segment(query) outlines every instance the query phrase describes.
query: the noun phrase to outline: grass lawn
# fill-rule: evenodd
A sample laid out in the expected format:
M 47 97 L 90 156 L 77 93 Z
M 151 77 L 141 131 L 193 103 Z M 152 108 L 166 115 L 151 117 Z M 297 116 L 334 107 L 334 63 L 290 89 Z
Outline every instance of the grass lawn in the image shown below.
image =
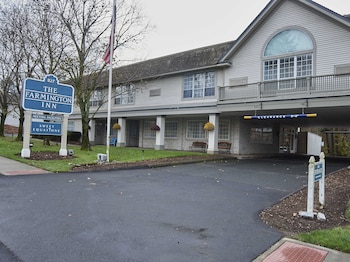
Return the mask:
M 11 137 L 0 137 L 0 156 L 1 156 L 15 160 L 53 172 L 68 172 L 72 165 L 96 163 L 98 153 L 106 153 L 106 146 L 93 146 L 90 151 L 81 151 L 79 145 L 68 145 L 66 149 L 72 149 L 74 152 L 74 157 L 61 160 L 49 160 L 43 161 L 26 159 L 19 156 L 22 149 L 23 143 L 16 141 Z M 133 162 L 145 160 L 164 158 L 197 155 L 205 155 L 207 154 L 196 152 L 164 150 L 159 150 L 136 148 L 117 147 L 111 146 L 109 150 L 110 154 L 109 153 L 110 162 L 114 161 L 123 162 Z M 34 145 L 32 149 L 33 152 L 37 151 L 40 152 L 53 151 L 58 153 L 60 149 L 60 145 L 53 142 L 48 146 L 43 144 L 42 140 L 31 139 L 31 141 Z
M 302 241 L 326 247 L 332 249 L 338 250 L 346 253 L 350 253 L 350 225 L 345 227 L 337 227 L 332 229 L 326 230 L 319 230 L 308 233 L 303 233 L 299 234 L 297 238 Z
M 324 230 L 318 230 L 307 233 L 298 234 L 296 238 L 301 241 L 310 243 L 341 251 L 346 253 L 350 253 L 350 226 L 343 227 L 337 227 L 332 229 Z M 347 219 L 350 219 L 350 204 L 347 205 L 346 215 Z

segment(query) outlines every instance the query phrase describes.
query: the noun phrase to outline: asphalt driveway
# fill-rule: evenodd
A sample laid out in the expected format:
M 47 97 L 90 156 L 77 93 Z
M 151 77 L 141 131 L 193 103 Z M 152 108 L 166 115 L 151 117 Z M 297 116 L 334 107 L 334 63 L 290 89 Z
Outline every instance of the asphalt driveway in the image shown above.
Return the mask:
M 235 160 L 223 162 L 212 162 L 148 169 L 70 174 L 52 174 L 8 177 L 0 176 L 0 240 L 4 245 L 0 250 L 3 257 L 0 261 L 19 261 L 28 262 L 55 261 L 59 262 L 116 261 L 150 261 L 154 262 L 175 261 L 251 261 L 280 239 L 282 235 L 261 222 L 258 217 L 259 211 L 307 184 L 307 160 L 262 159 L 260 160 Z M 343 162 L 327 163 L 327 173 L 346 166 L 350 163 Z

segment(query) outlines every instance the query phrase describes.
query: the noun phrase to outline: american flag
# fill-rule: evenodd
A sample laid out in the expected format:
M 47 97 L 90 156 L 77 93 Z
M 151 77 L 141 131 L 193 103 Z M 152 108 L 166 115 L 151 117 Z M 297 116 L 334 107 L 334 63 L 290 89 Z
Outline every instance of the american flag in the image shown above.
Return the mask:
M 107 47 L 106 51 L 103 57 L 104 62 L 108 64 L 111 62 L 113 56 L 114 44 L 114 37 L 116 25 L 116 5 L 114 0 L 112 19 L 111 22 L 112 27 L 111 30 L 111 34 L 109 39 L 109 43 Z

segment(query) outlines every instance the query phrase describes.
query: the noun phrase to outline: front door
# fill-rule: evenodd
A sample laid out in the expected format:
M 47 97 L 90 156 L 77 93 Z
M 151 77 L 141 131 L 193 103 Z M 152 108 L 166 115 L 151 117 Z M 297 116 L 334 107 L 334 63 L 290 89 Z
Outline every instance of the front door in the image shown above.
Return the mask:
M 279 146 L 279 152 L 282 153 L 296 153 L 296 146 L 297 148 L 296 141 L 296 132 L 295 128 L 287 128 L 285 127 L 280 129 Z
M 95 125 L 95 144 L 98 145 L 102 145 L 106 143 L 106 121 L 104 120 L 96 120 Z
M 127 120 L 127 127 L 126 134 L 127 132 L 126 141 L 127 146 L 132 147 L 138 147 L 139 145 L 139 121 L 137 120 Z

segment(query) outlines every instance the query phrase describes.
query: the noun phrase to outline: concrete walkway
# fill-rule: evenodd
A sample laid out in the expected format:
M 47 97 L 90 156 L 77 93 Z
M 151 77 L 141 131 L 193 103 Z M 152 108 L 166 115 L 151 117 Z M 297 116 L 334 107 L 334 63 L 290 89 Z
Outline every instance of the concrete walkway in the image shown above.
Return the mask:
M 19 162 L 6 158 L 0 156 L 0 174 L 3 175 L 7 176 L 22 175 L 43 174 L 50 173 L 50 172 L 40 169 L 36 167 L 32 166 Z
M 334 250 L 319 246 L 306 243 L 292 239 L 288 238 L 283 238 L 256 259 L 252 262 L 274 262 L 279 261 L 284 262 L 346 262 L 350 261 L 350 254 L 344 253 Z

